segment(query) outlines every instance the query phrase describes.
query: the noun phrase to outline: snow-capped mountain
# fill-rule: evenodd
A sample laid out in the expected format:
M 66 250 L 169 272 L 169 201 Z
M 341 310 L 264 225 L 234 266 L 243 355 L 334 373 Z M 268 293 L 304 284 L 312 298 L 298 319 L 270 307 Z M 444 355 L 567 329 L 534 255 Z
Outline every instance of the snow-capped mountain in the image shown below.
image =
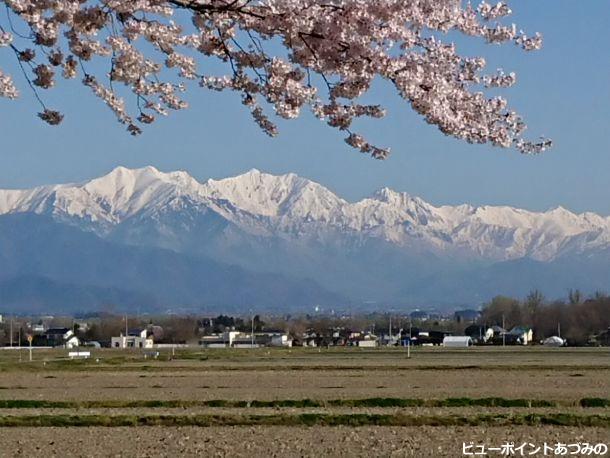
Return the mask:
M 236 177 L 199 183 L 185 172 L 163 173 L 152 167 L 132 170 L 119 167 L 107 175 L 85 183 L 48 186 L 27 190 L 0 190 L 0 214 L 15 213 L 32 213 L 52 215 L 58 220 L 86 227 L 103 236 L 110 234 L 119 226 L 128 222 L 163 221 L 167 231 L 172 232 L 165 215 L 214 213 L 246 233 L 264 237 L 279 237 L 291 239 L 324 237 L 325 233 L 344 234 L 361 239 L 374 238 L 396 245 L 400 249 L 412 249 L 497 260 L 508 260 L 526 257 L 547 262 L 568 253 L 578 253 L 610 247 L 610 218 L 591 213 L 575 214 L 561 208 L 539 213 L 509 207 L 433 206 L 418 198 L 383 188 L 370 197 L 354 203 L 342 199 L 320 184 L 291 174 L 276 176 L 253 170 Z M 189 223 L 180 218 L 182 228 Z
M 419 198 L 385 188 L 358 202 L 348 202 L 319 184 L 293 174 L 276 176 L 252 170 L 240 176 L 201 183 L 184 172 L 163 173 L 152 167 L 132 170 L 120 167 L 102 177 L 82 183 L 45 186 L 27 190 L 0 190 L 0 308 L 4 298 L 35 297 L 43 304 L 49 304 L 49 289 L 64 300 L 68 290 L 81 297 L 85 285 L 86 297 L 129 303 L 148 297 L 153 303 L 207 304 L 244 306 L 248 304 L 287 307 L 318 303 L 339 305 L 378 304 L 429 305 L 481 302 L 496 294 L 525 295 L 532 287 L 554 296 L 564 295 L 568 287 L 589 291 L 610 289 L 610 218 L 591 213 L 575 214 L 563 208 L 538 213 L 510 207 L 434 206 Z

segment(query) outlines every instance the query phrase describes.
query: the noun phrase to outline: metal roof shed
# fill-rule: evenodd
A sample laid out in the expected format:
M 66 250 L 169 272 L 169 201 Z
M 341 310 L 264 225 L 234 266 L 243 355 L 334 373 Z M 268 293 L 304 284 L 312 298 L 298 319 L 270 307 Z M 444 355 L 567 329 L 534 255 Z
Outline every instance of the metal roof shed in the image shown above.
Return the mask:
M 446 336 L 443 340 L 443 346 L 448 347 L 467 348 L 473 344 L 471 337 L 467 336 Z

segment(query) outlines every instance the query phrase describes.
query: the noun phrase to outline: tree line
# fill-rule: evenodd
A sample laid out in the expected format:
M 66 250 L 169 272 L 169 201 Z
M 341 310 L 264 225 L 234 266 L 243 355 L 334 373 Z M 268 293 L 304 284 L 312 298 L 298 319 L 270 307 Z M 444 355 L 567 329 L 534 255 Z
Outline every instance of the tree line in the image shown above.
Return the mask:
M 522 300 L 504 296 L 497 296 L 484 306 L 479 320 L 480 324 L 503 326 L 507 329 L 521 325 L 531 327 L 534 331 L 535 339 L 540 340 L 551 336 L 560 334 L 572 345 L 587 345 L 593 337 L 610 328 L 610 296 L 599 292 L 586 299 L 579 290 L 570 290 L 567 299 L 561 300 L 547 300 L 539 291 L 535 290 Z
M 472 323 L 434 314 L 428 319 L 414 319 L 406 312 L 391 312 L 360 313 L 341 316 L 330 315 L 240 316 L 219 315 L 215 317 L 204 317 L 193 315 L 124 316 L 111 313 L 103 313 L 95 317 L 79 320 L 69 317 L 56 317 L 44 323 L 46 327 L 63 327 L 71 329 L 83 340 L 104 342 L 125 332 L 125 329 L 148 328 L 153 334 L 156 343 L 194 343 L 202 335 L 234 330 L 249 333 L 253 327 L 255 332 L 283 332 L 299 340 L 307 331 L 326 336 L 331 329 L 340 330 L 344 333 L 365 331 L 380 334 L 391 332 L 394 336 L 414 330 L 444 331 L 459 335 Z M 534 329 L 534 338 L 539 341 L 558 334 L 572 345 L 590 345 L 594 336 L 598 336 L 610 328 L 610 296 L 600 292 L 586 298 L 579 290 L 571 290 L 565 300 L 548 300 L 538 291 L 533 291 L 523 299 L 501 296 L 496 296 L 483 306 L 477 324 L 489 326 L 497 325 L 509 330 L 516 326 L 526 326 Z M 26 317 L 15 317 L 0 324 L 0 345 L 9 345 L 11 329 L 13 333 L 12 343 L 17 346 L 20 338 L 23 345 L 27 345 L 27 335 L 32 332 L 27 325 L 40 322 Z

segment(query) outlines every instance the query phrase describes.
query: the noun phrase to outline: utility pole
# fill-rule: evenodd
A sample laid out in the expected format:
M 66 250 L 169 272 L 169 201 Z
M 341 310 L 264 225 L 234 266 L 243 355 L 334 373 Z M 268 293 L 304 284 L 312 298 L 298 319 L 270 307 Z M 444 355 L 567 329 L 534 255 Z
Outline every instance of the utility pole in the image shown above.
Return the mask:
M 29 360 L 31 363 L 32 359 L 32 343 L 33 337 L 30 333 L 27 338 L 29 343 Z
M 505 338 L 506 334 L 505 323 L 505 318 L 503 313 L 502 318 L 502 327 L 503 331 L 502 335 L 503 339 L 503 348 L 505 345 Z
M 560 323 L 559 321 L 557 326 L 558 332 L 558 337 L 562 338 L 561 337 L 561 334 Z
M 252 314 L 251 329 L 251 348 L 254 348 L 254 314 Z
M 390 345 L 392 340 L 392 317 L 390 313 L 389 320 L 389 336 L 388 345 Z
M 13 345 L 13 319 L 11 316 L 10 325 L 10 347 L 14 346 Z

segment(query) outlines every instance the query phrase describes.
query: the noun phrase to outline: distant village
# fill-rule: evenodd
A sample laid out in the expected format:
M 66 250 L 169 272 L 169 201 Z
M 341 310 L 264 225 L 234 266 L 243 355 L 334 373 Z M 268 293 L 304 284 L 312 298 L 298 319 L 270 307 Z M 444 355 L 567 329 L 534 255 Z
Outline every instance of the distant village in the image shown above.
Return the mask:
M 129 316 L 105 314 L 83 318 L 54 316 L 25 317 L 0 315 L 0 348 L 36 347 L 77 349 L 82 348 L 145 349 L 187 347 L 215 348 L 306 347 L 358 347 L 365 348 L 388 347 L 437 346 L 456 348 L 476 346 L 524 346 L 541 345 L 549 347 L 576 346 L 610 346 L 610 300 L 605 297 L 576 304 L 563 304 L 562 308 L 542 303 L 539 297 L 520 302 L 509 298 L 495 298 L 481 310 L 465 309 L 448 314 L 417 310 L 406 313 L 336 314 L 319 313 L 299 316 L 236 316 L 220 315 L 213 317 L 166 315 Z M 585 310 L 590 322 L 584 324 L 573 314 Z M 562 313 L 550 313 L 554 310 Z

